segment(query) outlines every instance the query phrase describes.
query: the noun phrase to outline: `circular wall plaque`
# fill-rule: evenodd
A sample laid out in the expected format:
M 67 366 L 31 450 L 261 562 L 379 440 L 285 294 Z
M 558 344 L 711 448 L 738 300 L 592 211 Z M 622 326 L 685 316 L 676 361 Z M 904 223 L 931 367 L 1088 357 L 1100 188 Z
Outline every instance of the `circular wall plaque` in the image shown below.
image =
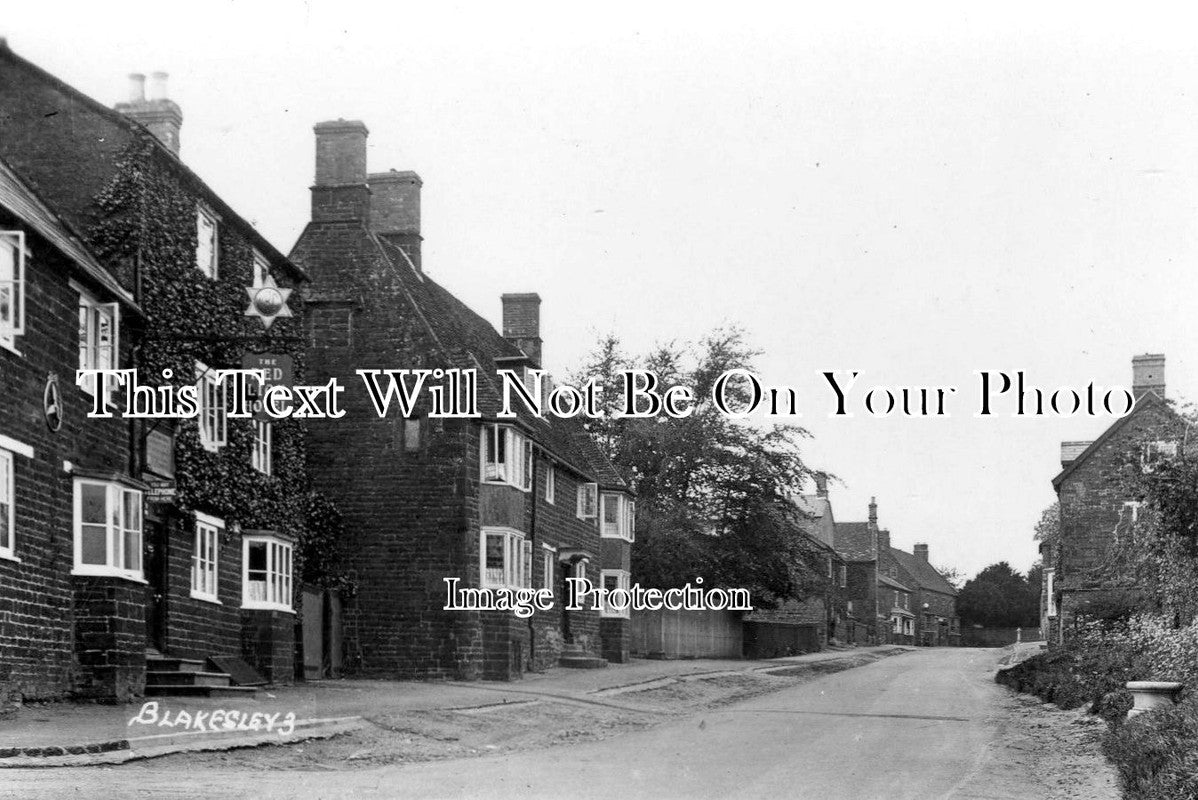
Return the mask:
M 58 375 L 50 373 L 47 378 L 43 396 L 43 411 L 46 424 L 51 431 L 56 432 L 61 428 L 63 423 L 62 410 L 62 401 L 58 381 Z

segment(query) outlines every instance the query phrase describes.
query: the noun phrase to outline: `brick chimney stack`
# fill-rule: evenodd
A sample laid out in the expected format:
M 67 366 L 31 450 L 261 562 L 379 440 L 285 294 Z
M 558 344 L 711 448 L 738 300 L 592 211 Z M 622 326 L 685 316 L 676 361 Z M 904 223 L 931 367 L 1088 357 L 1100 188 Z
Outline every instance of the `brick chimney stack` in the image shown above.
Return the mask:
M 926 562 L 929 562 L 929 545 L 925 543 L 923 544 L 915 544 L 913 550 L 915 556 L 920 559 Z
M 503 316 L 503 336 L 522 350 L 537 367 L 541 367 L 542 345 L 539 328 L 539 314 L 541 299 L 537 293 L 502 294 Z
M 878 530 L 878 547 L 879 557 L 884 554 L 888 554 L 890 547 L 890 532 L 887 530 Z
M 816 496 L 819 497 L 824 498 L 828 497 L 827 478 L 827 474 L 823 472 L 816 472 L 814 475 L 814 479 L 816 486 Z
M 401 248 L 407 255 L 417 270 L 421 270 L 421 196 L 422 180 L 416 172 L 391 170 L 387 172 L 368 174 L 367 179 L 370 191 L 370 230 Z
M 871 497 L 869 505 L 869 510 L 868 521 L 871 526 L 876 527 L 877 525 L 877 506 L 875 497 Z
M 1147 392 L 1151 391 L 1163 398 L 1165 394 L 1165 354 L 1142 354 L 1132 358 L 1133 378 L 1133 394 L 1137 399 Z
M 146 96 L 146 79 L 143 73 L 130 73 L 129 78 L 129 96 L 126 102 L 116 104 L 115 109 L 145 127 L 172 152 L 178 156 L 180 149 L 180 134 L 183 117 L 180 107 L 168 97 L 167 85 L 168 73 L 160 71 L 151 74 L 149 85 L 149 97 Z
M 312 222 L 356 221 L 367 222 L 370 214 L 370 190 L 367 184 L 366 151 L 367 128 L 362 121 L 340 119 L 317 123 L 314 127 L 316 143 L 316 168 L 315 183 L 312 188 Z

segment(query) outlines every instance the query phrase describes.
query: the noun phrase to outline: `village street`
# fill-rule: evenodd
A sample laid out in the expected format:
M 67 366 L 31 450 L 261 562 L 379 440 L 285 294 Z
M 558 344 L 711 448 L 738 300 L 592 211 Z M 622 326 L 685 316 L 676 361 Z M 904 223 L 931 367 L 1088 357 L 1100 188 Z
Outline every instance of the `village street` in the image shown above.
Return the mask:
M 6 771 L 0 775 L 0 797 L 112 797 L 201 798 L 245 797 L 372 798 L 528 796 L 533 797 L 677 797 L 926 798 L 1115 798 L 1113 776 L 1097 754 L 1096 740 L 1102 725 L 1077 713 L 1052 711 L 1031 698 L 1015 695 L 992 681 L 1000 651 L 971 649 L 925 649 L 890 657 L 721 707 L 704 710 L 597 741 L 489 755 L 366 768 L 312 763 L 301 773 L 286 754 L 314 743 L 236 752 L 242 756 L 226 761 L 176 757 L 135 762 L 119 766 Z M 636 703 L 636 691 L 619 695 L 625 705 Z

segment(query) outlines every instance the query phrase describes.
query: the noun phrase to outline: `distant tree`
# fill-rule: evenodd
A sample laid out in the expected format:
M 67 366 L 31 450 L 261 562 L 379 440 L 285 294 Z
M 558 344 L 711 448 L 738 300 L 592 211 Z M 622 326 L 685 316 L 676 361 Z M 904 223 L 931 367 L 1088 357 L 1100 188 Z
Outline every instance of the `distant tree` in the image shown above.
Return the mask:
M 1055 547 L 1059 538 L 1060 520 L 1060 508 L 1058 502 L 1054 502 L 1042 511 L 1040 519 L 1034 527 L 1034 539 L 1048 545 L 1050 551 Z
M 984 568 L 972 579 L 966 582 L 958 594 L 958 612 L 964 624 L 991 627 L 1032 627 L 1039 624 L 1039 582 L 1033 591 L 1025 577 L 1006 562 L 1002 561 Z
M 939 574 L 955 589 L 960 590 L 964 581 L 965 576 L 958 568 L 954 567 L 941 565 L 934 567 Z

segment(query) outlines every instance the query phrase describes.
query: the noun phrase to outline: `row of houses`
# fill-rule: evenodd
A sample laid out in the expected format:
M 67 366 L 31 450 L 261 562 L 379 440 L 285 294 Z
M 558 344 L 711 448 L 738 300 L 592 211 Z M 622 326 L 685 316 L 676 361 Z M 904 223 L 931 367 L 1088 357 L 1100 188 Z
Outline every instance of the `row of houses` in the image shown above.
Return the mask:
M 1178 456 L 1184 450 L 1191 426 L 1166 399 L 1165 360 L 1164 354 L 1142 354 L 1132 358 L 1132 392 L 1136 401 L 1131 413 L 1115 421 L 1095 440 L 1061 442 L 1060 470 L 1051 483 L 1058 497 L 1059 521 L 1055 536 L 1045 537 L 1039 545 L 1043 568 L 1040 609 L 1042 637 L 1052 645 L 1063 642 L 1081 619 L 1119 616 L 1135 605 L 1134 583 L 1117 568 L 1119 542 L 1127 538 L 1138 518 L 1143 500 L 1129 489 L 1127 470 L 1151 470 L 1159 460 Z
M 871 645 L 887 643 L 927 646 L 955 646 L 960 644 L 960 625 L 956 607 L 957 589 L 930 563 L 928 544 L 915 544 L 911 553 L 891 546 L 891 532 L 879 525 L 877 500 L 871 497 L 867 518 L 864 522 L 836 521 L 825 476 L 816 477 L 815 492 L 795 498 L 803 518 L 801 529 L 826 569 L 826 590 L 799 602 L 789 601 L 776 610 L 753 612 L 750 621 L 815 626 L 821 647 L 831 643 Z
M 4 697 L 124 699 L 149 694 L 291 682 L 314 659 L 318 667 L 332 638 L 358 674 L 398 677 L 508 678 L 555 663 L 582 665 L 628 659 L 628 614 L 607 607 L 567 611 L 561 601 L 566 577 L 584 577 L 607 588 L 627 587 L 636 508 L 629 486 L 572 420 L 499 417 L 498 369 L 525 371 L 541 366 L 540 298 L 532 293 L 503 294 L 501 332 L 433 280 L 421 259 L 420 178 L 413 172 L 368 172 L 365 124 L 341 120 L 317 124 L 310 221 L 289 256 L 279 252 L 180 159 L 182 110 L 168 97 L 165 74 L 133 75 L 128 100 L 109 109 L 19 56 L 0 39 L 0 690 Z M 277 380 L 299 384 L 350 383 L 359 365 L 479 370 L 479 418 L 433 419 L 424 405 L 407 417 L 373 415 L 363 393 L 346 393 L 346 417 L 327 421 L 230 416 L 216 370 L 267 365 Z M 143 384 L 198 384 L 200 415 L 191 420 L 88 418 L 88 412 L 109 408 L 122 388 L 74 380 L 77 369 L 135 368 Z M 543 587 L 556 595 L 555 610 L 525 620 L 503 611 L 445 611 L 445 577 L 472 587 Z M 320 588 L 328 563 L 356 589 L 333 636 L 307 633 L 328 611 Z M 335 554 L 327 543 L 335 526 L 352 545 Z M 302 615 L 304 598 L 321 606 Z

